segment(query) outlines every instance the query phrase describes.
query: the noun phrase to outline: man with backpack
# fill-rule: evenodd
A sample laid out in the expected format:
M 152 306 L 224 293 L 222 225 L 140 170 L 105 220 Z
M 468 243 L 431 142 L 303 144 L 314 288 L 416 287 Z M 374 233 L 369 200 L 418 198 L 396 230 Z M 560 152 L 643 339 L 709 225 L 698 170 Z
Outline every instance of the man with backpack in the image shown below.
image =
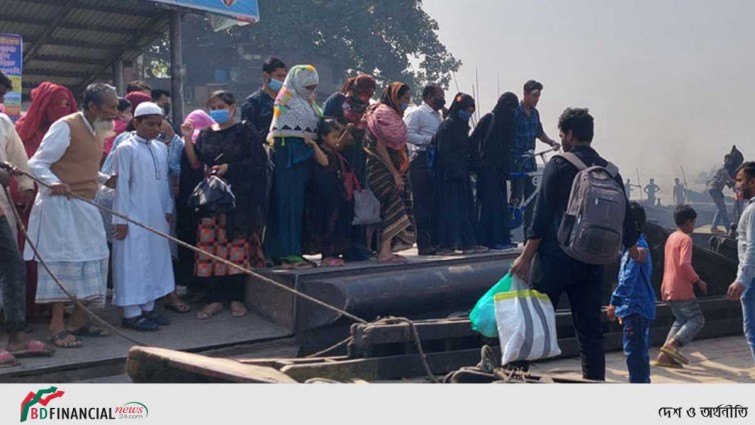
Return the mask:
M 587 109 L 568 108 L 561 115 L 558 124 L 565 154 L 553 157 L 546 166 L 538 193 L 532 225 L 528 233 L 524 251 L 513 263 L 512 272 L 527 281 L 531 275 L 534 289 L 548 295 L 555 309 L 562 294 L 566 292 L 580 349 L 584 379 L 605 380 L 605 359 L 601 321 L 601 308 L 603 304 L 604 265 L 618 261 L 622 245 L 630 250 L 630 258 L 641 263 L 646 260 L 647 250 L 636 246 L 639 233 L 631 214 L 624 190 L 623 181 L 616 166 L 603 159 L 591 146 L 594 133 L 594 120 Z

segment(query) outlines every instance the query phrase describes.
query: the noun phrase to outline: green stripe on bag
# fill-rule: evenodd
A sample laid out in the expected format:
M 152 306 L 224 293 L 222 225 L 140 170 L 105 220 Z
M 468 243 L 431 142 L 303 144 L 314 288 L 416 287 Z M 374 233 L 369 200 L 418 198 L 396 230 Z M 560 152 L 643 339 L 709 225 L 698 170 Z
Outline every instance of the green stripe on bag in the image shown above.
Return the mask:
M 550 300 L 548 296 L 539 292 L 535 290 L 522 290 L 518 291 L 515 291 L 500 293 L 494 295 L 494 301 L 496 302 L 516 298 L 527 298 L 534 297 L 546 301 Z

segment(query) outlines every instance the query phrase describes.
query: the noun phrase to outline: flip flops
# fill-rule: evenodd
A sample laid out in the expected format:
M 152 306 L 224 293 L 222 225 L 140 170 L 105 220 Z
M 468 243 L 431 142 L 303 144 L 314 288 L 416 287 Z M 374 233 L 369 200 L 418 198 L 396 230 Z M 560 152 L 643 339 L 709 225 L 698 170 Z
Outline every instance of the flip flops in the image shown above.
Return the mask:
M 656 360 L 652 362 L 652 366 L 674 369 L 683 369 L 683 365 L 680 364 L 673 361 L 669 362 L 661 362 Z
M 8 351 L 10 354 L 17 358 L 32 357 L 48 357 L 53 355 L 55 351 L 50 348 L 44 342 L 37 340 L 32 339 L 27 341 L 23 349 Z
M 330 258 L 323 259 L 322 262 L 322 266 L 329 267 L 333 267 L 342 266 L 346 263 L 342 259 L 333 257 L 328 257 Z
M 49 337 L 49 341 L 56 347 L 69 349 L 78 348 L 82 347 L 82 341 L 75 335 L 71 331 L 64 329 Z M 71 343 L 65 344 L 62 342 L 70 336 L 72 336 L 76 339 Z
M 0 368 L 7 368 L 12 367 L 20 365 L 13 354 L 12 354 L 4 348 L 0 348 Z
M 240 302 L 236 301 L 232 301 L 230 305 L 230 312 L 232 316 L 233 317 L 238 318 L 246 316 L 248 314 L 248 310 L 244 304 Z
M 106 337 L 111 336 L 111 333 L 106 329 L 102 327 L 91 324 L 86 324 L 81 327 L 75 330 L 70 331 L 70 333 L 77 336 L 88 337 Z
M 166 310 L 170 310 L 174 312 L 184 314 L 182 313 L 187 313 L 191 311 L 191 306 L 185 303 L 181 302 L 177 302 L 175 303 L 165 303 L 163 306 Z
M 679 350 L 666 347 L 660 347 L 660 351 L 674 359 L 674 361 L 683 365 L 688 365 L 689 361 L 686 357 L 679 352 Z
M 206 320 L 223 311 L 223 305 L 220 303 L 211 303 L 203 307 L 196 315 L 197 319 L 202 320 Z

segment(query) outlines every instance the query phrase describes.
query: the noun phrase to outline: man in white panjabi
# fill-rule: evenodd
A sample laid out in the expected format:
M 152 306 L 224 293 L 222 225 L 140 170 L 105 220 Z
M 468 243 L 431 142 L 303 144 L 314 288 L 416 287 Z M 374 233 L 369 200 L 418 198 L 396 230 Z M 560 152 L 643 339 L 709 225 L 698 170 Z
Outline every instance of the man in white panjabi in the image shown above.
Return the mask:
M 99 172 L 104 140 L 113 131 L 113 120 L 117 114 L 118 99 L 115 89 L 109 85 L 98 83 L 87 86 L 83 100 L 83 111 L 63 117 L 51 126 L 34 156 L 29 161 L 29 168 L 34 176 L 50 186 L 50 188 L 41 187 L 31 212 L 28 231 L 30 239 L 38 246 L 39 259 L 27 243 L 23 258 L 38 261 L 38 283 L 36 303 L 52 303 L 52 315 L 48 331 L 51 341 L 59 348 L 78 348 L 83 344 L 77 336 L 108 336 L 108 331 L 88 323 L 86 312 L 78 306 L 74 308 L 68 323 L 64 323 L 64 307 L 71 301 L 41 264 L 40 259 L 45 261 L 53 273 L 74 297 L 94 307 L 104 306 L 105 301 L 109 254 L 101 218 L 96 207 L 71 196 L 72 193 L 93 201 L 100 184 L 112 185 L 114 179 Z
M 135 109 L 133 122 L 136 132 L 127 137 L 117 148 L 114 155 L 114 173 L 119 177 L 114 199 L 114 211 L 129 217 L 163 233 L 169 234 L 172 218 L 173 204 L 170 193 L 168 166 L 168 152 L 165 144 L 154 139 L 159 135 L 163 121 L 161 108 L 153 102 L 143 102 Z M 113 304 L 123 308 L 122 327 L 142 331 L 156 331 L 163 327 L 171 322 L 154 311 L 156 300 L 172 292 L 175 288 L 169 241 L 160 236 L 134 225 L 117 216 L 113 216 L 114 231 L 113 254 L 113 275 L 114 289 Z

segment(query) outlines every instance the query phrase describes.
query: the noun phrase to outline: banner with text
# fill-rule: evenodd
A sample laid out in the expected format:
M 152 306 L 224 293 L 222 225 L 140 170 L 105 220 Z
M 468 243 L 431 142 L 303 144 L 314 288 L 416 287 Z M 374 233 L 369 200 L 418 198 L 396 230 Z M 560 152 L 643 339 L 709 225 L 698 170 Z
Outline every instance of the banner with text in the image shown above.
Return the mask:
M 0 33 L 0 71 L 11 79 L 12 87 L 5 95 L 3 104 L 5 112 L 14 122 L 21 116 L 22 82 L 22 71 L 23 43 L 21 35 Z

